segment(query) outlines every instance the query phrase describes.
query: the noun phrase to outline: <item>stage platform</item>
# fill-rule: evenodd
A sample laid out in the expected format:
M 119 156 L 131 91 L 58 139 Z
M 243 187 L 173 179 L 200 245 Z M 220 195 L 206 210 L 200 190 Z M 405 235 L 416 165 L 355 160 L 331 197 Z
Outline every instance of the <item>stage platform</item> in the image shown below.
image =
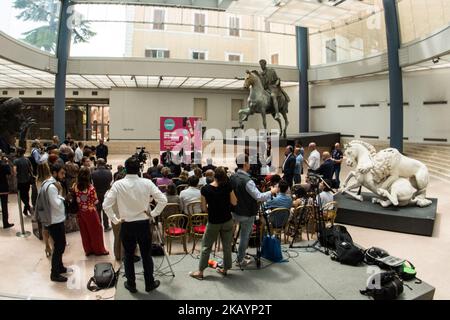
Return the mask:
M 115 299 L 120 300 L 252 300 L 370 300 L 371 298 L 360 294 L 359 290 L 365 288 L 367 279 L 370 273 L 366 265 L 356 267 L 348 266 L 332 261 L 330 257 L 318 252 L 307 252 L 303 249 L 293 249 L 283 253 L 287 261 L 280 263 L 275 263 L 262 259 L 262 268 L 258 270 L 254 262 L 243 271 L 234 267 L 227 276 L 223 277 L 212 269 L 205 270 L 205 279 L 201 281 L 189 277 L 188 273 L 197 269 L 199 260 L 189 255 L 174 255 L 170 257 L 175 273 L 174 279 L 169 273 L 169 269 L 166 260 L 161 265 L 162 257 L 154 257 L 156 279 L 161 281 L 160 288 L 150 293 L 145 293 L 141 263 L 136 264 L 136 280 L 138 293 L 132 294 L 124 288 L 123 266 L 118 282 Z M 435 288 L 424 282 L 417 284 L 412 280 L 406 283 L 411 289 L 404 287 L 404 292 L 398 299 L 405 300 L 433 300 Z M 287 245 L 283 245 L 283 249 L 287 249 Z
M 284 147 L 288 145 L 294 145 L 298 140 L 306 148 L 310 142 L 315 142 L 318 147 L 324 147 L 331 148 L 335 143 L 340 141 L 340 133 L 320 132 L 308 132 L 306 133 L 300 133 L 292 135 L 287 135 L 287 138 L 280 137 L 280 147 Z M 244 145 L 248 145 L 250 141 L 256 141 L 258 137 L 235 137 L 231 139 L 224 140 L 224 144 Z
M 339 195 L 335 196 L 338 206 L 336 221 L 338 223 L 378 229 L 426 236 L 432 236 L 436 217 L 437 205 L 437 199 L 429 199 L 433 202 L 429 207 L 421 208 L 416 206 L 400 207 L 392 207 L 384 208 L 380 205 L 371 203 L 371 199 L 374 195 L 370 193 L 362 193 L 364 198 L 364 202 L 357 201 L 348 195 Z

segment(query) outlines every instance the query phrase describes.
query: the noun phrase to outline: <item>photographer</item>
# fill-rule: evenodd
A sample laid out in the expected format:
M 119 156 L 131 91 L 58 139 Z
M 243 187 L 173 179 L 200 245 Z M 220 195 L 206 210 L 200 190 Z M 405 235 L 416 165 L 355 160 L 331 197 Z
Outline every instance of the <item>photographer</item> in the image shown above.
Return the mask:
M 320 192 L 317 198 L 318 203 L 320 203 L 322 209 L 327 203 L 334 201 L 334 195 L 330 186 L 331 186 L 331 180 L 327 179 L 321 181 L 319 187 Z
M 237 171 L 230 179 L 231 185 L 238 201 L 233 213 L 234 220 L 240 224 L 240 240 L 236 265 L 240 267 L 247 266 L 250 262 L 250 260 L 244 260 L 245 254 L 248 246 L 249 240 L 258 210 L 258 202 L 265 202 L 278 193 L 278 187 L 271 187 L 270 191 L 263 193 L 260 192 L 257 188 L 249 173 L 250 169 L 249 156 L 241 153 L 236 159 Z

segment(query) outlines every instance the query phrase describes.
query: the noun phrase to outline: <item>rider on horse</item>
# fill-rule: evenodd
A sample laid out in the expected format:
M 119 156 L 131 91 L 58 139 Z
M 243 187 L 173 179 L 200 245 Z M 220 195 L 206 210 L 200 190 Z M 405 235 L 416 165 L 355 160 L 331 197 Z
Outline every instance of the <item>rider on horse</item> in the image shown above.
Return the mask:
M 262 70 L 261 77 L 263 83 L 264 89 L 270 93 L 275 112 L 275 120 L 280 119 L 278 100 L 282 93 L 288 103 L 290 99 L 286 92 L 281 88 L 280 83 L 281 82 L 274 69 L 272 68 L 267 68 L 267 61 L 263 59 L 259 61 Z

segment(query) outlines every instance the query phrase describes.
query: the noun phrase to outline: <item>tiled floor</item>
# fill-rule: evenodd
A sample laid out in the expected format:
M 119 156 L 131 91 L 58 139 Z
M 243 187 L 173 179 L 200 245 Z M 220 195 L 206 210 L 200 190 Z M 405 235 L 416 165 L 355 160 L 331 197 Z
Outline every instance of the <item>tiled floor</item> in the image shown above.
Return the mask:
M 16 232 L 20 231 L 20 222 L 16 196 L 10 195 L 9 202 L 11 221 L 17 225 L 9 230 L 0 229 L 0 299 L 113 299 L 115 289 L 103 290 L 97 293 L 90 292 L 86 288 L 86 284 L 93 273 L 94 265 L 100 261 L 114 261 L 113 255 L 100 257 L 85 257 L 82 247 L 79 233 L 73 233 L 66 235 L 69 244 L 64 255 L 64 263 L 75 270 L 69 282 L 65 284 L 52 283 L 49 278 L 50 260 L 45 256 L 43 243 L 33 235 L 27 238 L 16 237 Z M 428 196 L 438 198 L 438 214 L 433 237 L 425 237 L 349 226 L 348 228 L 355 241 L 365 247 L 377 246 L 383 248 L 393 255 L 411 260 L 414 264 L 418 272 L 418 277 L 436 287 L 435 299 L 450 299 L 450 275 L 447 271 L 450 265 L 450 219 L 447 212 L 450 208 L 450 182 L 439 180 L 431 179 L 428 191 Z M 105 245 L 112 254 L 113 233 L 108 231 L 105 235 Z M 114 167 L 125 160 L 126 155 L 114 155 L 109 158 Z M 25 218 L 25 230 L 31 231 L 31 222 L 29 218 Z M 229 167 L 233 167 L 231 158 L 227 162 Z M 344 169 L 341 174 L 343 178 L 348 170 Z M 177 251 L 181 252 L 180 248 L 173 248 Z

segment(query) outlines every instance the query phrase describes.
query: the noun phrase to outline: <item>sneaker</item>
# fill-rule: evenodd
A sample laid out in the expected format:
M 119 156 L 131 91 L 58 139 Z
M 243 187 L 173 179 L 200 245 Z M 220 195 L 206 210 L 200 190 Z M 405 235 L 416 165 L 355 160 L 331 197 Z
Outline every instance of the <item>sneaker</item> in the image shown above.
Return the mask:
M 155 280 L 152 285 L 147 287 L 146 285 L 145 291 L 148 292 L 149 292 L 159 287 L 160 283 L 160 281 L 159 280 Z
M 58 282 L 67 282 L 67 277 L 63 276 L 59 274 L 60 275 L 51 275 L 51 281 Z
M 247 266 L 251 263 L 251 260 L 247 259 L 244 259 L 240 262 L 236 260 L 235 265 L 235 266 L 239 268 L 243 268 Z
M 137 293 L 136 285 L 132 285 L 127 282 L 129 281 L 125 281 L 124 284 L 125 288 L 131 292 L 132 293 Z

